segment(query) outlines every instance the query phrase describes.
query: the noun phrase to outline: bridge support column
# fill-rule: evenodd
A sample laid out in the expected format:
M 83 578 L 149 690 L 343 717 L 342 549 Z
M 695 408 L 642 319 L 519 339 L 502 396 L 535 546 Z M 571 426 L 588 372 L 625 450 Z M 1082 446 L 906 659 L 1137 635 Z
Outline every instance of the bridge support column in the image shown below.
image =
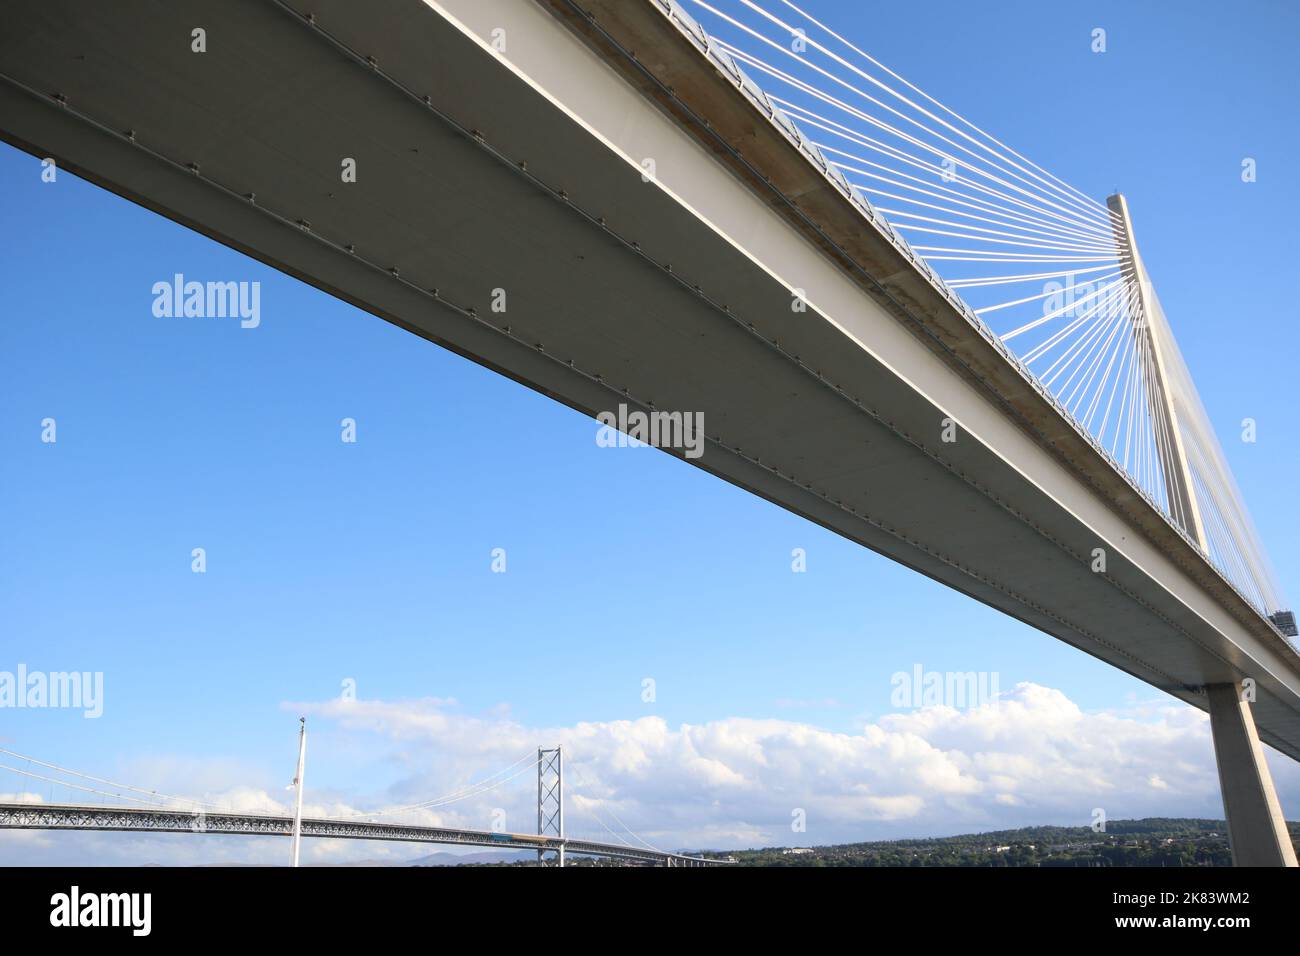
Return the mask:
M 1248 700 L 1243 700 L 1239 684 L 1230 683 L 1207 686 L 1213 740 L 1234 866 L 1297 866 L 1297 859 L 1264 756 Z

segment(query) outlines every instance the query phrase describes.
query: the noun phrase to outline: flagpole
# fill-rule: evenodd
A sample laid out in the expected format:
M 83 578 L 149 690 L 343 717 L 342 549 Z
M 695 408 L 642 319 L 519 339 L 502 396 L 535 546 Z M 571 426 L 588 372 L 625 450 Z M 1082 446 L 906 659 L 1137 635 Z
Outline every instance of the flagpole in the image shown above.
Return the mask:
M 292 831 L 292 866 L 296 868 L 299 864 L 301 837 L 301 826 L 306 739 L 305 718 L 300 718 L 300 742 L 296 773 L 293 783 L 296 792 L 295 797 L 295 808 Z

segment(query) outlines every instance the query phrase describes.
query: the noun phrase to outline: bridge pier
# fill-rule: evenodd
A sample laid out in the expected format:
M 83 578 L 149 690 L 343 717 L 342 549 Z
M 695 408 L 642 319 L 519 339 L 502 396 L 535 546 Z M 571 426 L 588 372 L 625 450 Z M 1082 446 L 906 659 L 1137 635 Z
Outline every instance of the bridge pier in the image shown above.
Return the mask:
M 1249 703 L 1243 699 L 1240 686 L 1233 682 L 1205 687 L 1209 703 L 1212 733 L 1234 866 L 1297 866 L 1297 859 L 1264 756 Z

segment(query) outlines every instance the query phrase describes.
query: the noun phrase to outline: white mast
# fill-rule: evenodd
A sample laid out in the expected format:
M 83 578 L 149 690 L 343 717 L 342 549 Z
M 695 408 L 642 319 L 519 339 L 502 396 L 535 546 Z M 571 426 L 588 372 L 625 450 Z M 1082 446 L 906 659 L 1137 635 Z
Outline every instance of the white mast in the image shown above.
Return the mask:
M 296 868 L 299 864 L 301 837 L 301 826 L 306 739 L 305 718 L 300 718 L 300 741 L 296 772 L 293 782 L 295 790 L 295 807 L 292 831 L 292 866 Z

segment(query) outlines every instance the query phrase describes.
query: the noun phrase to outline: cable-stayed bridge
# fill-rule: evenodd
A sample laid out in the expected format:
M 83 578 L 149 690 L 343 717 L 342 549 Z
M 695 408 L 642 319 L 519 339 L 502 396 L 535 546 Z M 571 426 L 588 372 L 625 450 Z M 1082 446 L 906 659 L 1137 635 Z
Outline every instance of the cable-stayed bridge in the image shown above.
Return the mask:
M 668 851 L 653 846 L 625 825 L 611 810 L 609 816 L 590 805 L 583 812 L 604 829 L 610 840 L 583 839 L 566 832 L 562 749 L 557 747 L 526 754 L 496 773 L 423 803 L 334 816 L 303 816 L 302 807 L 304 785 L 305 727 L 301 737 L 298 769 L 293 781 L 296 809 L 291 813 L 242 812 L 221 804 L 109 780 L 0 748 L 0 753 L 23 766 L 0 765 L 0 769 L 27 780 L 93 795 L 102 803 L 0 802 L 0 830 L 62 830 L 144 832 L 202 835 L 217 834 L 264 837 L 289 836 L 292 840 L 292 865 L 299 865 L 299 845 L 302 837 L 481 847 L 536 851 L 538 864 L 564 866 L 567 855 L 596 857 L 646 865 L 689 867 L 728 864 L 729 858 Z M 485 795 L 526 774 L 535 772 L 537 783 L 537 834 L 529 834 L 388 820 L 382 818 L 435 811 L 464 800 Z M 106 806 L 104 798 L 120 802 Z
M 1239 862 L 1295 863 L 1259 741 L 1300 758 L 1300 657 L 1289 641 L 1296 628 L 1143 264 L 1126 198 L 1087 196 L 877 61 L 855 41 L 786 0 L 601 0 L 389 0 L 363 5 L 324 0 L 88 4 L 32 0 L 7 5 L 0 37 L 0 136 L 18 146 L 586 413 L 702 414 L 706 429 L 702 456 L 673 445 L 664 450 L 1015 617 L 1210 713 L 1234 854 Z
M 765 82 L 767 102 L 781 111 L 803 144 L 874 205 L 874 211 L 969 305 L 969 318 L 1009 346 L 1022 367 L 1047 389 L 1064 415 L 1098 443 L 1105 454 L 1252 604 L 1294 638 L 1294 619 L 1285 612 L 1279 587 L 1139 253 L 1128 207 L 1122 194 L 1110 195 L 1104 205 L 1064 182 L 916 87 L 790 0 L 772 3 L 688 1 L 712 21 L 710 48 Z

